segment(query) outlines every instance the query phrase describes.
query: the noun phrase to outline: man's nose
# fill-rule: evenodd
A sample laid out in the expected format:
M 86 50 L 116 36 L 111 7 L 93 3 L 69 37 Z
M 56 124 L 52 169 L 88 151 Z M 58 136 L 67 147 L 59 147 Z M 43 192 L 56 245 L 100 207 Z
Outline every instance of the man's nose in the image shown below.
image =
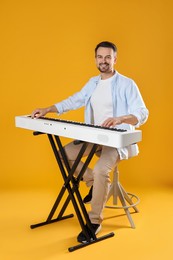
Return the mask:
M 102 60 L 103 63 L 106 62 L 106 57 L 103 57 Z

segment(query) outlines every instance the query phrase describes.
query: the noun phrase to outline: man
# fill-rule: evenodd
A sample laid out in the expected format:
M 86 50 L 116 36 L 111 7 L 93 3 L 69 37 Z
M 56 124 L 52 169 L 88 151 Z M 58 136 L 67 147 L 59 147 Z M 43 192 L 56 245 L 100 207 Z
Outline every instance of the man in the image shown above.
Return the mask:
M 133 80 L 118 73 L 114 68 L 117 58 L 117 48 L 113 43 L 105 41 L 98 44 L 95 49 L 95 57 L 96 65 L 101 75 L 91 78 L 83 88 L 72 96 L 52 106 L 35 110 L 31 113 L 33 118 L 38 118 L 45 115 L 50 112 L 54 112 L 59 114 L 85 106 L 85 122 L 90 124 L 99 125 L 106 127 L 113 127 L 130 130 L 134 129 L 145 123 L 148 117 L 148 112 L 138 88 Z M 93 229 L 96 235 L 100 231 L 103 218 L 102 213 L 106 202 L 109 189 L 110 181 L 109 173 L 117 166 L 120 160 L 130 158 L 130 157 L 138 154 L 138 148 L 136 144 L 118 149 L 105 146 L 99 147 L 98 154 L 99 157 L 92 171 L 89 167 L 84 174 L 83 179 L 86 183 L 88 187 L 91 187 L 90 191 L 87 197 L 85 197 L 84 202 L 91 200 L 91 210 L 88 214 L 92 224 Z M 65 150 L 67 154 L 69 162 L 72 165 L 81 147 L 81 143 L 72 142 L 65 146 Z M 77 238 L 79 242 L 86 242 L 85 234 L 82 231 Z M 77 175 L 83 163 L 81 161 L 75 173 Z M 91 148 L 91 144 L 89 144 L 84 156 L 87 155 Z

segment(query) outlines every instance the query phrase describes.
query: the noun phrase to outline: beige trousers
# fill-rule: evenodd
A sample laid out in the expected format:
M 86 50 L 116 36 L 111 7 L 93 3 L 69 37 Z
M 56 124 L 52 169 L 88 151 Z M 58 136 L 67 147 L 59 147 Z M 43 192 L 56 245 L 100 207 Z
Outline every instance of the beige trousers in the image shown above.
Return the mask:
M 98 146 L 96 154 L 99 157 L 93 169 L 87 168 L 83 176 L 83 179 L 88 187 L 93 185 L 93 190 L 91 204 L 91 210 L 88 214 L 91 221 L 91 223 L 98 224 L 102 223 L 103 217 L 103 210 L 106 202 L 110 184 L 110 173 L 117 165 L 119 161 L 119 155 L 116 148 L 109 147 L 105 146 Z M 72 142 L 64 147 L 67 155 L 70 166 L 72 166 L 81 148 L 82 143 L 76 145 Z M 81 160 L 76 170 L 75 175 L 76 176 L 78 175 L 83 165 Z M 88 155 L 92 147 L 92 144 L 89 144 L 84 154 L 84 157 Z

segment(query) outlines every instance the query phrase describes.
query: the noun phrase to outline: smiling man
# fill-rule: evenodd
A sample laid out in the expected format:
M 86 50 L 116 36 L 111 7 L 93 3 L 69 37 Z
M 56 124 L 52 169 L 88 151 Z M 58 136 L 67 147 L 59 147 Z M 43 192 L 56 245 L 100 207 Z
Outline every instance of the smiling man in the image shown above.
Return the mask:
M 114 70 L 114 65 L 116 62 L 117 54 L 117 50 L 115 46 L 113 44 L 112 48 L 103 47 L 99 47 L 97 46 L 95 50 L 95 54 L 96 62 L 97 67 L 102 74 L 102 79 L 105 79 L 110 77 L 114 75 L 115 71 Z
M 45 115 L 50 112 L 54 112 L 59 114 L 85 106 L 85 122 L 88 124 L 92 124 L 107 127 L 114 127 L 129 130 L 133 130 L 146 122 L 148 117 L 148 111 L 137 86 L 133 80 L 124 76 L 117 72 L 114 68 L 117 58 L 117 47 L 112 42 L 105 41 L 98 44 L 95 49 L 95 57 L 96 65 L 101 75 L 91 78 L 81 90 L 70 97 L 49 107 L 36 109 L 32 112 L 32 118 L 38 118 Z M 100 231 L 103 218 L 103 210 L 106 202 L 110 184 L 110 172 L 112 172 L 121 160 L 129 158 L 138 154 L 138 148 L 137 143 L 129 146 L 120 148 L 119 149 L 106 146 L 102 146 L 98 147 L 98 159 L 93 169 L 88 168 L 85 172 L 83 179 L 90 188 L 89 194 L 84 199 L 84 203 L 91 202 L 91 210 L 88 214 L 92 224 L 93 229 L 96 235 Z M 70 164 L 72 166 L 81 148 L 82 143 L 71 142 L 64 147 Z M 85 243 L 86 239 L 85 235 L 82 231 L 76 239 L 80 242 Z M 77 176 L 84 163 L 81 160 L 75 173 Z M 87 156 L 93 145 L 89 144 L 85 152 L 84 156 Z

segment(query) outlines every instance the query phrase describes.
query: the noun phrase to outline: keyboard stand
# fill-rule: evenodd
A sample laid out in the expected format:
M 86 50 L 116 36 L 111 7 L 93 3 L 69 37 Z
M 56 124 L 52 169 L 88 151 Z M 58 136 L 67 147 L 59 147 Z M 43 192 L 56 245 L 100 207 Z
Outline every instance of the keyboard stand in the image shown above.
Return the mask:
M 88 156 L 87 156 L 83 166 L 77 178 L 73 176 L 76 169 L 86 149 L 88 144 L 84 142 L 78 155 L 72 167 L 70 167 L 66 154 L 61 141 L 60 137 L 55 135 L 47 134 L 50 143 L 60 170 L 64 181 L 64 183 L 54 204 L 46 220 L 46 221 L 36 224 L 30 225 L 31 229 L 49 224 L 69 218 L 73 217 L 74 214 L 64 215 L 66 209 L 70 201 L 72 202 L 75 211 L 82 230 L 85 235 L 86 235 L 87 239 L 87 243 L 82 243 L 72 247 L 68 248 L 69 252 L 70 252 L 100 241 L 114 236 L 114 233 L 112 232 L 106 235 L 97 238 L 92 228 L 90 220 L 85 207 L 83 203 L 82 198 L 79 191 L 79 183 L 82 178 L 84 173 L 95 153 L 97 148 L 97 144 L 93 144 L 93 146 Z M 65 191 L 67 191 L 68 195 L 63 205 L 59 211 L 58 217 L 53 218 L 56 211 L 64 195 Z M 92 237 L 91 239 L 85 225 L 86 223 L 91 231 Z M 33 132 L 34 135 L 39 135 L 44 133 L 37 132 Z M 63 158 L 63 163 L 61 162 L 61 157 Z

